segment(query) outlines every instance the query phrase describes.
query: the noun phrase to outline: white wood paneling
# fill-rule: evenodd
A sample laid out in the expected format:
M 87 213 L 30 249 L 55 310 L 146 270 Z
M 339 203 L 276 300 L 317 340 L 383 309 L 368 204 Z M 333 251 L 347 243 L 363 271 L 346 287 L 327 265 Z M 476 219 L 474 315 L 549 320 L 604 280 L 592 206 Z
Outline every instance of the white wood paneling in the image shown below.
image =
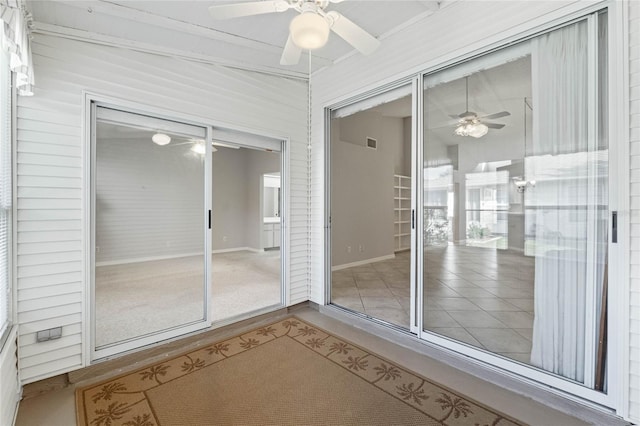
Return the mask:
M 14 327 L 0 351 L 0 383 L 2 384 L 0 387 L 0 425 L 12 425 L 13 423 L 20 398 L 20 387 L 18 379 L 18 375 L 16 353 L 16 331 L 17 327 Z
M 84 246 L 89 236 L 83 232 L 85 180 L 83 166 L 87 141 L 83 140 L 83 91 L 107 95 L 170 112 L 197 117 L 204 123 L 290 138 L 290 194 L 291 204 L 290 227 L 291 267 L 288 301 L 292 304 L 307 300 L 308 279 L 307 256 L 308 215 L 307 198 L 307 84 L 301 81 L 148 54 L 49 36 L 37 35 L 32 42 L 37 83 L 34 97 L 20 97 L 18 108 L 17 175 L 17 298 L 20 329 L 19 349 L 21 380 L 26 383 L 82 367 L 86 358 L 83 350 L 88 336 L 83 336 L 86 294 L 89 284 L 85 280 Z M 35 332 L 62 325 L 64 335 L 57 341 L 35 343 Z
M 630 107 L 630 134 L 630 178 L 631 182 L 630 193 L 630 267 L 629 271 L 630 281 L 630 303 L 629 370 L 629 418 L 636 423 L 640 422 L 640 2 L 629 1 L 629 59 L 630 91 L 629 95 Z

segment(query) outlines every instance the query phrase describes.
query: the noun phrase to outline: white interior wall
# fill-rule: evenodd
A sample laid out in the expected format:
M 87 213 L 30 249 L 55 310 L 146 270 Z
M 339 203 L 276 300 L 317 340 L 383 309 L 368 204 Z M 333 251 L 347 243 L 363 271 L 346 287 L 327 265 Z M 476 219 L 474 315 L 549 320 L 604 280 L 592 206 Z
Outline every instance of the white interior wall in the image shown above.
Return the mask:
M 292 202 L 288 233 L 291 263 L 287 269 L 289 289 L 284 298 L 292 305 L 308 299 L 307 128 L 307 83 L 299 81 L 143 53 L 50 36 L 36 35 L 32 41 L 33 56 L 38 83 L 33 97 L 20 97 L 18 105 L 17 168 L 17 313 L 19 328 L 19 362 L 22 382 L 26 383 L 82 367 L 87 362 L 88 336 L 84 332 L 86 324 L 88 283 L 86 277 L 89 266 L 85 262 L 88 237 L 84 221 L 86 211 L 84 201 L 88 171 L 84 168 L 87 145 L 84 137 L 83 90 L 108 95 L 171 112 L 197 117 L 204 123 L 244 129 L 290 139 L 289 150 L 290 181 L 285 197 L 305 202 Z M 36 344 L 36 331 L 62 326 L 62 338 Z
M 96 152 L 96 264 L 129 263 L 148 260 L 201 254 L 204 250 L 204 164 L 197 154 L 191 153 L 189 145 L 175 145 L 159 146 L 153 143 L 150 138 L 113 138 L 101 137 L 101 130 L 108 131 L 104 126 L 98 125 Z
M 411 166 L 412 158 L 412 117 L 403 117 L 403 130 L 402 155 L 400 163 L 396 167 L 396 173 L 405 176 L 411 176 L 412 174 Z
M 212 246 L 214 251 L 244 247 L 248 247 L 247 240 L 248 203 L 247 190 L 248 183 L 245 176 L 247 172 L 247 150 L 217 147 L 218 152 L 213 153 L 213 181 L 212 186 L 213 190 L 212 207 Z
M 262 176 L 266 173 L 281 172 L 280 153 L 249 149 L 236 149 L 221 147 L 215 147 L 218 151 L 213 154 L 213 201 L 212 216 L 213 250 L 225 250 L 246 248 L 258 250 L 262 248 L 262 225 L 263 221 L 262 210 Z
M 276 152 L 249 150 L 248 155 L 247 182 L 248 186 L 247 190 L 249 219 L 247 223 L 247 246 L 253 248 L 259 249 L 263 247 L 262 239 L 263 233 L 263 224 L 264 218 L 262 213 L 263 199 L 263 175 L 269 173 L 280 172 L 280 154 Z
M 404 162 L 404 128 L 402 118 L 385 117 L 374 111 L 363 111 L 347 117 L 332 120 L 332 228 L 333 232 L 332 249 L 332 265 L 337 266 L 394 255 L 394 174 L 401 169 Z M 366 137 L 377 139 L 377 150 L 366 147 Z

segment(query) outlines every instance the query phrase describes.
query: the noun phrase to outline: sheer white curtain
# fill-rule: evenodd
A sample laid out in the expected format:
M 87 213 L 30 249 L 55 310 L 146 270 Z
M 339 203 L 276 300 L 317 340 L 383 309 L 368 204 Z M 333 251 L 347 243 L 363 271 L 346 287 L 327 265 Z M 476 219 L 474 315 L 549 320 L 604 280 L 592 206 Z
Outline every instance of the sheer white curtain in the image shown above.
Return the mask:
M 29 26 L 32 21 L 32 17 L 27 11 L 23 0 L 0 0 L 0 19 L 2 24 L 1 43 L 4 50 L 9 52 L 11 56 L 10 65 L 11 69 L 16 75 L 16 88 L 19 95 L 27 96 L 33 94 L 34 77 L 30 38 L 30 30 Z
M 587 324 L 589 318 L 594 318 L 596 307 L 592 302 L 598 299 L 603 278 L 606 248 L 607 190 L 607 152 L 599 147 L 598 138 L 589 133 L 589 91 L 587 22 L 581 22 L 544 35 L 534 40 L 532 61 L 534 108 L 533 141 L 525 160 L 525 172 L 527 179 L 536 181 L 535 187 L 527 190 L 525 201 L 529 213 L 526 224 L 528 231 L 527 254 L 535 256 L 535 314 L 531 363 L 543 369 L 580 382 L 585 382 L 585 352 L 594 348 L 588 343 L 593 341 L 587 333 L 593 333 L 593 324 Z

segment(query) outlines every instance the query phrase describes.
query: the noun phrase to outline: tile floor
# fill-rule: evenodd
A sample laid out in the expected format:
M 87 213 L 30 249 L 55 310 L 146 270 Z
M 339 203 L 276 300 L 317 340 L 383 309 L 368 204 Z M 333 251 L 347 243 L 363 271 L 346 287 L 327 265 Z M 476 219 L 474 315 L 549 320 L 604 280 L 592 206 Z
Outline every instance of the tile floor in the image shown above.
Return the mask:
M 450 245 L 446 246 L 432 246 L 427 248 L 425 268 L 425 302 L 424 329 L 504 356 L 525 363 L 529 363 L 534 315 L 534 259 L 512 251 Z M 410 252 L 396 253 L 396 258 L 332 272 L 332 303 L 409 329 L 410 289 Z

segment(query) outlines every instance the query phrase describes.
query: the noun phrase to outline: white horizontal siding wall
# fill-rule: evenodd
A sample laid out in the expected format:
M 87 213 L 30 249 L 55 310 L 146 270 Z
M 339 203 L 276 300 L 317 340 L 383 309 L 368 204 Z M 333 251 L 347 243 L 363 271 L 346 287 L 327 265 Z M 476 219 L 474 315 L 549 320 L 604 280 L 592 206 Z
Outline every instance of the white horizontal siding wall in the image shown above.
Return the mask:
M 630 227 L 631 248 L 630 259 L 630 340 L 629 414 L 630 419 L 635 423 L 640 422 L 640 2 L 632 0 L 629 4 L 629 57 L 630 89 L 630 178 L 631 182 L 630 195 L 631 222 Z
M 497 42 L 514 33 L 514 27 L 520 32 L 545 22 L 546 15 L 568 7 L 577 2 L 555 1 L 499 1 L 489 2 L 457 1 L 448 5 L 427 18 L 383 40 L 380 48 L 371 56 L 355 55 L 331 67 L 316 73 L 311 77 L 312 110 L 311 199 L 312 228 L 311 232 L 312 252 L 310 300 L 324 304 L 324 199 L 325 189 L 323 108 L 334 103 L 422 70 Z
M 18 107 L 17 182 L 17 269 L 19 340 L 19 362 L 22 381 L 26 383 L 82 367 L 84 358 L 83 343 L 84 300 L 89 283 L 85 282 L 84 246 L 88 236 L 83 229 L 84 169 L 82 123 L 83 90 L 125 99 L 153 107 L 199 117 L 206 123 L 253 129 L 262 132 L 290 137 L 290 189 L 291 209 L 289 243 L 291 248 L 288 303 L 294 304 L 308 299 L 307 237 L 308 226 L 307 187 L 308 183 L 306 82 L 175 59 L 37 34 L 32 42 L 37 84 L 34 97 L 20 97 Z M 35 332 L 57 326 L 63 326 L 62 339 L 36 344 Z
M 12 425 L 13 423 L 20 398 L 20 387 L 18 379 L 16 352 L 16 339 L 17 335 L 16 331 L 17 327 L 14 327 L 0 351 L 0 425 Z

